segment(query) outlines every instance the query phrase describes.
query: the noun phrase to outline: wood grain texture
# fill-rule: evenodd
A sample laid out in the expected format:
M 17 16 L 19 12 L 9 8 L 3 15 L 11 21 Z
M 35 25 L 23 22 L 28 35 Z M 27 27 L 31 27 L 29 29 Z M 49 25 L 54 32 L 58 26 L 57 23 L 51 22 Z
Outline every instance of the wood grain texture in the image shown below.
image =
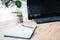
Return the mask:
M 34 34 L 33 35 L 31 39 L 23 39 L 13 38 L 3 37 L 4 33 L 9 29 L 12 27 L 0 27 L 0 40 L 60 40 L 60 22 L 51 22 L 49 23 L 37 24 L 37 29 L 36 29 Z M 32 21 L 29 21 L 30 24 L 32 24 L 36 25 L 36 23 Z

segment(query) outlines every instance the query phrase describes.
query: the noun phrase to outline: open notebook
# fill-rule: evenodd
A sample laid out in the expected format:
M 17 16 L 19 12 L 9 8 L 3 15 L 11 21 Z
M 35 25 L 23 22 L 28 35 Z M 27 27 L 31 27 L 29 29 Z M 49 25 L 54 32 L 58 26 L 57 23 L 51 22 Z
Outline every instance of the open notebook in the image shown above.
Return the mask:
M 16 27 L 12 28 L 9 30 L 8 31 L 4 36 L 6 37 L 19 38 L 28 38 L 28 39 L 32 37 L 33 34 L 36 27 L 37 26 L 29 25 L 16 25 Z

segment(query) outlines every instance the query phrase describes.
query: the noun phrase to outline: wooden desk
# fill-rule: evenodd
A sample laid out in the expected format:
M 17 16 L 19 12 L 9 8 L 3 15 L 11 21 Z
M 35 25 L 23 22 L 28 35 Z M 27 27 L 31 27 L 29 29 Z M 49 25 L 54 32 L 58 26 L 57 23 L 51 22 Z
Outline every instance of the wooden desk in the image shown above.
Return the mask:
M 3 37 L 4 33 L 9 29 L 12 27 L 0 27 L 0 40 L 60 40 L 60 22 L 53 22 L 49 23 L 37 24 L 37 28 L 35 31 L 35 32 L 31 39 L 21 39 L 15 38 Z M 31 21 L 30 20 L 30 24 L 36 24 L 35 22 Z

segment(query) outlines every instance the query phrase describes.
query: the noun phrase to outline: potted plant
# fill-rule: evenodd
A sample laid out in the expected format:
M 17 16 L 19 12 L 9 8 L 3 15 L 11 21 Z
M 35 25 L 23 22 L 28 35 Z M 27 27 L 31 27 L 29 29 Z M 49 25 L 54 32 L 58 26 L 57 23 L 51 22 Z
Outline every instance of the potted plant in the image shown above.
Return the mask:
M 2 5 L 5 5 L 7 8 L 10 7 L 16 6 L 18 9 L 21 8 L 22 4 L 21 0 L 0 0 L 2 1 Z M 22 22 L 22 12 L 19 10 L 16 11 L 18 12 L 11 12 L 13 13 L 17 13 L 18 19 L 19 21 L 17 22 Z

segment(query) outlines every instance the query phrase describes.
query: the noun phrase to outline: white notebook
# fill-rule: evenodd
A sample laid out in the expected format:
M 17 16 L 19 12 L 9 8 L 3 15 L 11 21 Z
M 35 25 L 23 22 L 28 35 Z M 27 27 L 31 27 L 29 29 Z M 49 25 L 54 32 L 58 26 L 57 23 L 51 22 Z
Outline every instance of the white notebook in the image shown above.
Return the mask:
M 4 36 L 6 37 L 10 37 L 19 38 L 31 38 L 34 31 L 36 27 L 37 26 L 29 25 L 22 25 L 24 26 L 20 25 L 15 26 L 17 27 L 12 28 L 9 30 L 8 31 Z M 29 27 L 28 28 L 28 26 L 29 26 Z

